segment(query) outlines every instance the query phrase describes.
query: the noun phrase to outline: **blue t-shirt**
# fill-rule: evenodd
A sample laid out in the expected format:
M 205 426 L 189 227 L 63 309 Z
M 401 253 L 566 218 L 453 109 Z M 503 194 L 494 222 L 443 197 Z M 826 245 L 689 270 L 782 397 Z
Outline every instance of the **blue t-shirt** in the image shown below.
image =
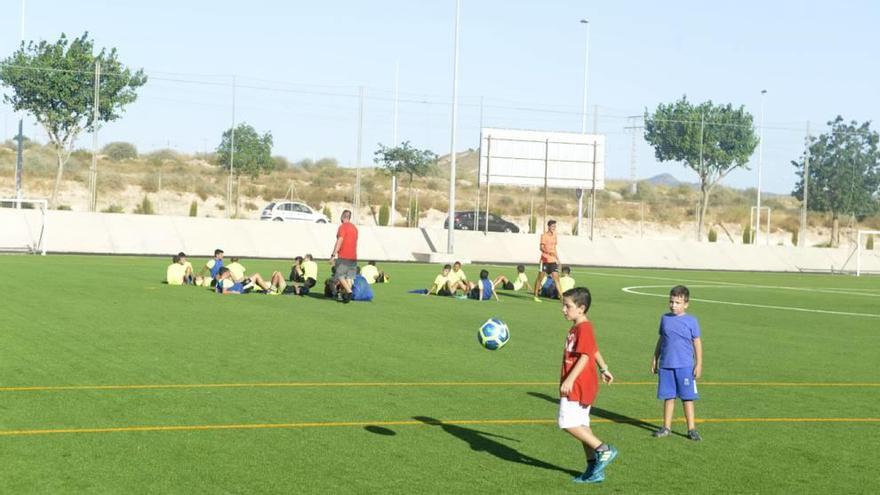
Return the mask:
M 686 368 L 694 366 L 694 354 L 693 339 L 700 337 L 700 327 L 696 318 L 688 314 L 677 316 L 669 312 L 661 317 L 659 328 L 659 334 L 661 338 L 659 368 Z
M 482 287 L 482 300 L 488 300 L 492 298 L 492 282 L 487 279 L 480 279 L 479 282 Z
M 357 301 L 371 301 L 373 298 L 373 291 L 366 279 L 366 278 L 359 274 L 354 279 L 352 287 L 352 300 Z

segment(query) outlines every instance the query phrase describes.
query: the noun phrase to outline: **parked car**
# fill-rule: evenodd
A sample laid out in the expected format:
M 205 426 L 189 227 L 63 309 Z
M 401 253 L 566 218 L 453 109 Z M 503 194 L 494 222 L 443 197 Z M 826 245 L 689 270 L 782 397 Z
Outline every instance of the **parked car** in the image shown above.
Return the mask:
M 320 223 L 329 223 L 329 219 L 323 214 L 313 209 L 307 205 L 301 202 L 285 201 L 272 202 L 265 206 L 261 214 L 260 220 L 283 221 L 306 221 Z
M 475 220 L 476 219 L 477 230 L 483 230 L 486 228 L 485 221 L 485 213 L 481 212 L 465 211 L 467 212 L 456 212 L 454 219 L 454 228 L 460 230 L 474 230 Z M 495 232 L 503 232 L 518 233 L 519 229 L 517 225 L 511 222 L 507 221 L 496 215 L 490 213 L 488 217 L 488 230 Z M 448 228 L 448 217 L 444 224 L 444 228 Z

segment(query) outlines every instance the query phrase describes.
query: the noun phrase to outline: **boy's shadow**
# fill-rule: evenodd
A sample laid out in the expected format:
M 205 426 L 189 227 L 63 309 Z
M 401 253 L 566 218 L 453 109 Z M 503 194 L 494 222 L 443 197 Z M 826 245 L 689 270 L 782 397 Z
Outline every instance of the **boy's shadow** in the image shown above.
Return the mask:
M 524 454 L 515 449 L 493 439 L 498 438 L 516 442 L 518 440 L 453 424 L 445 423 L 433 418 L 422 416 L 416 416 L 415 419 L 429 425 L 438 426 L 445 432 L 468 443 L 471 449 L 475 451 L 484 451 L 500 459 L 535 467 L 563 472 L 575 476 L 580 474 L 580 472 L 566 469 L 537 459 Z
M 638 419 L 626 416 L 607 410 L 593 406 L 590 410 L 590 414 L 600 418 L 606 419 L 614 423 L 623 424 L 627 424 L 653 432 L 659 430 L 660 426 Z M 528 395 L 556 404 L 560 403 L 558 399 L 545 394 L 536 392 L 527 392 Z M 686 437 L 686 435 L 672 431 L 672 435 L 677 435 L 682 437 Z

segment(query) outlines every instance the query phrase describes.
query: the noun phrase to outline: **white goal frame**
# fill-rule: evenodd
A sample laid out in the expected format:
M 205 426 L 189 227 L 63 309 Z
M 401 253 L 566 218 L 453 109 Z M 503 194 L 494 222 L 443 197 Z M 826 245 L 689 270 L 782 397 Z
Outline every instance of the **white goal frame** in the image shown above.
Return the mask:
M 861 254 L 864 249 L 863 244 L 863 237 L 867 240 L 867 236 L 878 236 L 880 239 L 880 230 L 859 230 L 857 234 L 856 245 L 856 277 L 860 276 L 862 272 Z
M 47 224 L 48 200 L 35 198 L 0 198 L 0 209 L 6 211 L 11 210 L 20 212 L 21 218 L 26 226 L 28 243 L 21 246 L 4 246 L 0 243 L 0 250 L 24 251 L 34 254 L 39 254 L 45 256 L 47 251 Z M 28 213 L 38 209 L 40 212 L 40 219 L 39 224 L 36 229 L 32 229 Z M 22 208 L 24 204 L 33 205 L 33 208 Z

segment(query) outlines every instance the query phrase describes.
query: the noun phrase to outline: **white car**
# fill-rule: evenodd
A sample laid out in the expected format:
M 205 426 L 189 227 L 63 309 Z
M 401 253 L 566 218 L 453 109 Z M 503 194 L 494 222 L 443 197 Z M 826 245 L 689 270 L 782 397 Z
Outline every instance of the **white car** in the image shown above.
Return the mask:
M 329 219 L 324 215 L 305 204 L 300 202 L 284 201 L 276 201 L 268 204 L 262 211 L 260 220 L 283 221 L 306 221 L 318 223 L 329 223 Z

